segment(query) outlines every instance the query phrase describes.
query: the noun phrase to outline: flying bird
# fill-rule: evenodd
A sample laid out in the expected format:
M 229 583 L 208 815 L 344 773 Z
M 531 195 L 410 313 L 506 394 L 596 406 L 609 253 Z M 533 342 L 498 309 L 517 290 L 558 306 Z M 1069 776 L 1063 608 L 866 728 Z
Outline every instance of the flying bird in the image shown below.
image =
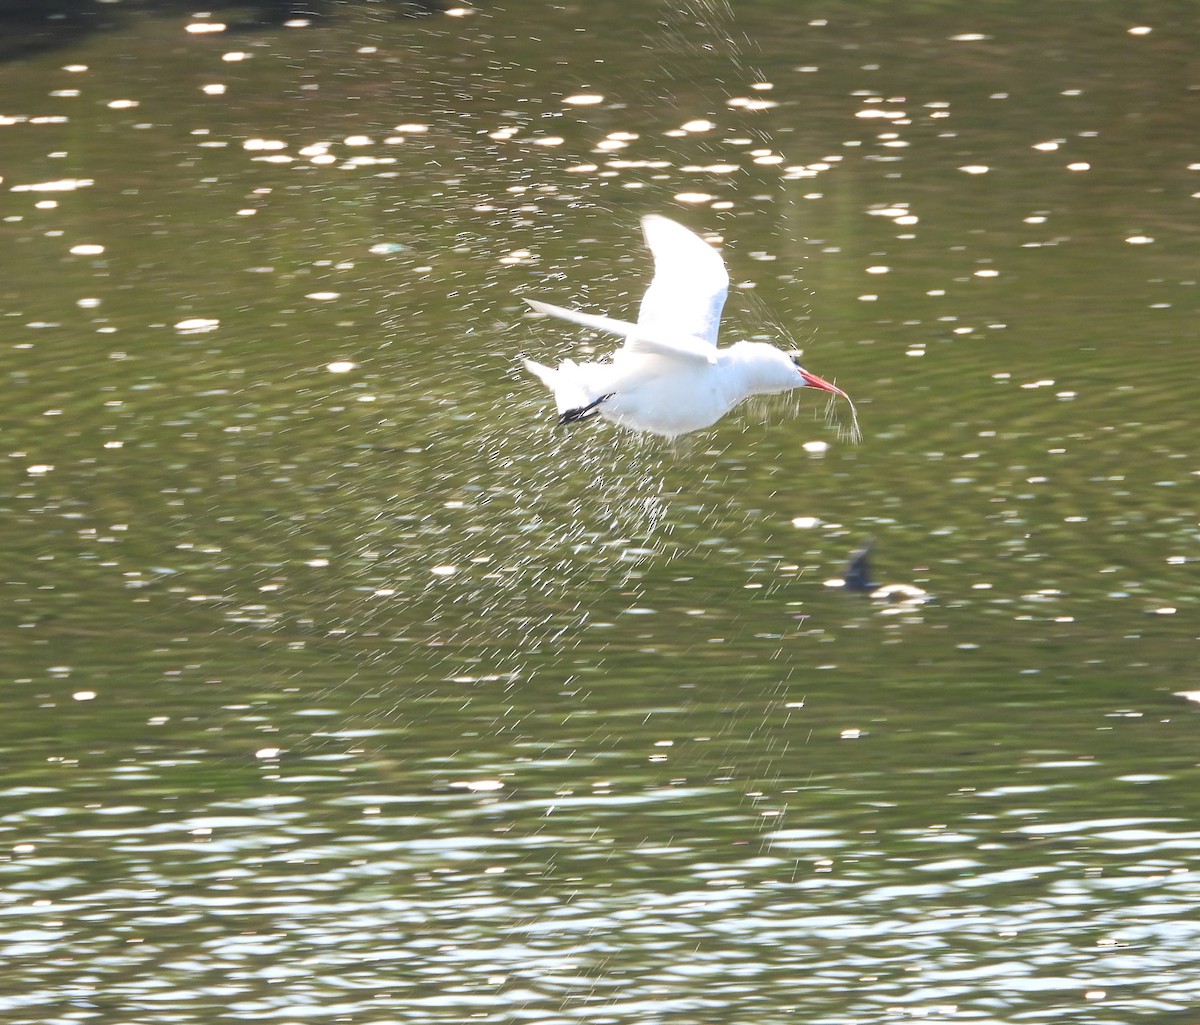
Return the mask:
M 555 368 L 524 358 L 524 366 L 554 394 L 561 425 L 600 417 L 623 427 L 672 438 L 712 426 L 746 398 L 811 387 L 851 400 L 845 392 L 800 366 L 791 355 L 766 342 L 740 341 L 721 349 L 716 343 L 730 278 L 719 253 L 694 232 L 661 215 L 648 215 L 641 220 L 644 237 L 654 259 L 654 276 L 640 306 L 636 324 L 525 298 L 534 311 L 624 338 L 624 343 L 605 362 L 577 362 L 567 358 Z

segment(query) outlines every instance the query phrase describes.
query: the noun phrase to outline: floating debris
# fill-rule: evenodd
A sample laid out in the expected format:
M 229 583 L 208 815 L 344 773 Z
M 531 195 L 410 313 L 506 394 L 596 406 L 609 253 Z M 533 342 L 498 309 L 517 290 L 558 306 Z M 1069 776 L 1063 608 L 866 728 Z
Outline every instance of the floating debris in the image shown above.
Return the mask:
M 46 192 L 73 191 L 95 185 L 94 179 L 58 179 L 44 182 L 16 185 L 12 186 L 10 192 Z
M 197 334 L 209 332 L 217 329 L 221 323 L 217 318 L 188 318 L 175 324 L 174 329 L 181 334 Z

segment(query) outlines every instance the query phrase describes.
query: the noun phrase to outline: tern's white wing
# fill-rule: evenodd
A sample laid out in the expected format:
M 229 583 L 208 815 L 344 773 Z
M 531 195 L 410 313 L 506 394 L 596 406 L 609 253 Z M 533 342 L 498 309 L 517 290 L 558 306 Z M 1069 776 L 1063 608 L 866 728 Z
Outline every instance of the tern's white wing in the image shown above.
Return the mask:
M 627 338 L 638 330 L 636 325 L 605 316 L 586 313 L 582 311 L 561 307 L 538 300 L 526 298 L 524 300 L 534 311 L 546 315 L 558 317 L 591 329 L 619 335 Z
M 638 320 L 639 335 L 696 336 L 715 347 L 723 307 L 728 290 L 729 276 L 719 253 L 696 234 L 679 224 L 659 215 L 649 215 L 642 219 L 643 233 L 654 258 L 655 275 L 641 303 Z
M 632 355 L 655 355 L 692 362 L 715 364 L 717 357 L 715 347 L 696 337 L 663 327 L 651 336 L 639 321 L 637 325 L 605 316 L 585 313 L 536 300 L 525 298 L 525 302 L 537 312 L 566 320 L 594 330 L 616 334 L 627 339 L 622 351 Z

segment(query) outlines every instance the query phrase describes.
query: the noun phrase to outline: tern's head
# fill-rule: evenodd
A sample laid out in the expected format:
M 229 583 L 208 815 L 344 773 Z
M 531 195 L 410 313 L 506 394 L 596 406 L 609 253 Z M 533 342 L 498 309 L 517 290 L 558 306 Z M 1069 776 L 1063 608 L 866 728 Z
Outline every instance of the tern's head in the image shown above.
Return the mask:
M 746 383 L 752 394 L 768 394 L 786 391 L 802 387 L 812 387 L 839 395 L 846 395 L 840 389 L 803 368 L 795 358 L 773 345 L 763 342 L 743 341 L 734 344 L 728 351 L 733 361 L 740 369 Z

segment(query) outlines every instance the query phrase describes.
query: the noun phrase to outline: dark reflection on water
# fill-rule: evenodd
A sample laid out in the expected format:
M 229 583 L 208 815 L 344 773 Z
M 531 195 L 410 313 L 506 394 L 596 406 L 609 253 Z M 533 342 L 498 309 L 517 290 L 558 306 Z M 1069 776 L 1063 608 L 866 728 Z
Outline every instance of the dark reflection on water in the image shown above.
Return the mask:
M 1194 18 L 1092 4 L 1087 24 L 1056 12 L 814 8 L 766 3 L 568 9 L 460 12 L 405 25 L 353 4 L 325 23 L 279 31 L 215 31 L 218 14 L 161 14 L 4 68 L 2 207 L 6 473 L 0 483 L 5 672 L 1 867 L 6 918 L 0 1003 L 11 1022 L 180 1020 L 517 1021 L 1161 1021 L 1194 1008 L 1196 781 L 1194 690 L 1194 383 Z M 734 278 L 728 333 L 793 336 L 808 364 L 855 395 L 867 440 L 853 447 L 808 395 L 761 404 L 674 446 L 598 429 L 561 434 L 515 355 L 565 356 L 595 340 L 529 326 L 521 293 L 624 314 L 648 272 L 635 224 L 650 209 L 721 234 Z M 879 582 L 919 589 L 927 601 L 888 601 L 825 586 L 868 536 Z

